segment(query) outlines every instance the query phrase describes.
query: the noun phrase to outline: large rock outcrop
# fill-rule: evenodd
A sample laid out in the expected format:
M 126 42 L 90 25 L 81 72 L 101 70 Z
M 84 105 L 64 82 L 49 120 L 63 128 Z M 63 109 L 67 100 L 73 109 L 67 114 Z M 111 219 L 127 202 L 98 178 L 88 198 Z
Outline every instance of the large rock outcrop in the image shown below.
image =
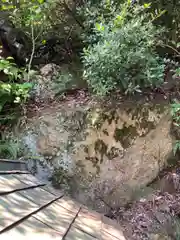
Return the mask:
M 29 120 L 28 127 L 22 131 L 22 138 L 32 153 L 32 158 L 36 155 L 50 168 L 53 174 L 52 180 L 56 186 L 68 186 L 69 191 L 79 200 L 86 201 L 102 205 L 118 206 L 127 203 L 134 195 L 137 190 L 151 182 L 166 165 L 169 157 L 172 151 L 172 141 L 170 133 L 171 121 L 168 107 L 158 104 L 141 104 L 125 103 L 119 106 L 115 106 L 110 108 L 103 108 L 100 106 L 89 106 L 85 105 L 81 106 L 66 103 L 62 106 L 54 106 L 42 110 L 35 116 Z

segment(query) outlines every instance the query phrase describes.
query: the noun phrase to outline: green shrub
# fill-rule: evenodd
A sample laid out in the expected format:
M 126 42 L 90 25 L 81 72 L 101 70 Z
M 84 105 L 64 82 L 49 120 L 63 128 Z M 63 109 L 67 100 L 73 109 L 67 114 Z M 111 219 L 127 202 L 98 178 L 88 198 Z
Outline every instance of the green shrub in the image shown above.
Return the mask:
M 9 140 L 10 141 L 2 141 L 1 139 L 0 144 L 0 157 L 3 158 L 11 158 L 16 159 L 18 155 L 19 148 L 18 144 L 14 142 Z
M 84 75 L 89 85 L 97 95 L 104 95 L 117 88 L 127 92 L 130 90 L 131 92 L 136 91 L 143 87 L 153 87 L 157 86 L 162 82 L 163 78 L 164 65 L 155 52 L 156 38 L 160 33 L 160 31 L 156 29 L 150 21 L 146 22 L 144 18 L 140 17 L 136 17 L 136 19 L 133 19 L 124 24 L 119 28 L 108 27 L 110 25 L 104 25 L 100 28 L 101 34 L 101 39 L 98 43 L 88 47 L 84 52 L 83 58 L 84 68 L 85 68 Z
M 129 0 L 121 0 L 123 1 L 114 0 L 110 1 L 106 0 L 102 0 L 98 1 L 94 0 L 87 0 L 83 6 L 79 9 L 79 14 L 83 20 L 84 30 L 82 34 L 82 38 L 85 43 L 88 44 L 93 44 L 98 42 L 99 40 L 101 35 L 99 31 L 97 31 L 96 27 L 100 26 L 105 24 L 106 25 L 113 21 L 114 20 L 116 20 L 116 16 L 120 16 L 121 14 L 121 20 L 122 22 L 126 20 L 127 16 L 130 12 L 131 9 L 132 11 L 131 5 L 131 1 Z
M 18 155 L 19 147 L 18 143 L 13 140 L 9 138 L 7 138 L 8 135 L 7 131 L 4 135 L 3 133 L 6 128 L 8 124 L 12 123 L 15 119 L 16 121 L 20 115 L 18 109 L 23 103 L 25 103 L 29 95 L 29 92 L 32 86 L 32 84 L 27 82 L 22 83 L 18 83 L 18 81 L 21 82 L 25 73 L 24 71 L 18 68 L 17 67 L 14 63 L 10 62 L 9 59 L 0 59 L 0 71 L 7 75 L 5 76 L 7 77 L 4 82 L 0 80 L 0 157 L 3 157 L 12 158 L 16 159 Z
M 22 145 L 18 138 L 17 139 L 13 133 L 14 132 L 9 132 L 7 128 L 3 133 L 1 130 L 0 135 L 0 158 L 9 158 L 16 159 L 20 156 L 21 152 L 21 145 Z
M 6 73 L 7 78 L 5 82 L 1 81 L 0 82 L 0 124 L 5 122 L 6 120 L 10 120 L 14 119 L 14 114 L 15 110 L 14 108 L 19 105 L 20 105 L 26 101 L 29 95 L 29 92 L 32 87 L 32 84 L 27 82 L 22 83 L 18 83 L 18 81 L 21 82 L 25 73 L 26 72 L 20 69 L 13 63 L 8 59 L 0 59 L 0 71 L 4 72 L 5 75 Z
M 29 83 L 18 84 L 16 83 L 0 83 L 0 113 L 6 103 L 20 103 L 25 102 L 28 96 L 29 90 L 31 89 L 32 85 Z
M 119 14 L 119 15 L 123 21 L 125 16 L 127 20 L 127 16 L 131 12 L 133 14 L 137 13 L 138 8 L 138 16 L 143 12 L 153 20 L 153 24 L 156 26 L 160 25 L 166 29 L 162 37 L 162 41 L 158 48 L 158 52 L 163 55 L 169 54 L 179 55 L 180 47 L 180 26 L 179 22 L 180 16 L 180 4 L 179 0 L 166 0 L 168 1 L 160 0 L 153 1 L 141 0 L 136 1 L 126 0 L 111 0 L 113 1 L 105 0 L 86 0 L 84 4 L 81 8 L 79 12 L 80 16 L 82 17 L 85 28 L 83 35 L 83 39 L 88 43 L 94 43 L 97 41 L 98 37 L 97 33 L 94 28 L 95 24 L 99 22 L 106 24 Z
M 117 10 L 117 3 L 116 5 L 114 1 L 109 2 L 111 1 L 104 0 L 98 1 L 89 0 L 85 2 L 85 3 L 79 10 L 79 14 L 82 19 L 84 26 L 84 31 L 82 35 L 83 40 L 87 43 L 90 44 L 97 42 L 98 38 L 98 33 L 94 27 L 97 22 L 102 22 L 105 24 L 106 24 L 115 17 L 114 16 Z
M 154 24 L 164 26 L 167 30 L 163 37 L 162 53 L 169 53 L 170 55 L 174 54 L 174 56 L 179 55 L 180 49 L 180 1 L 178 0 L 165 0 L 167 1 L 161 0 L 157 0 L 155 1 L 151 1 L 151 6 L 148 10 L 151 14 L 157 12 L 159 8 L 160 9 L 167 11 L 159 18 L 154 22 Z M 140 3 L 144 3 L 148 1 L 145 0 L 140 0 Z
M 17 80 L 22 77 L 21 76 L 22 70 L 17 68 L 16 64 L 10 61 L 14 59 L 10 57 L 9 57 L 6 59 L 0 59 L 0 72 L 2 71 L 6 76 L 7 74 L 7 79 L 12 82 L 12 81 Z

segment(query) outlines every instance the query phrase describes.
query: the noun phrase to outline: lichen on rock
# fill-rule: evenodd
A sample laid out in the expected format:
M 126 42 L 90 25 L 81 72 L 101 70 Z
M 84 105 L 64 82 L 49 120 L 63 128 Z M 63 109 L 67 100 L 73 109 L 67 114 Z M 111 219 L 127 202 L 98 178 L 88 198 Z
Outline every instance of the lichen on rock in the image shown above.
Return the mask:
M 107 202 L 111 205 L 124 204 L 132 197 L 132 193 L 135 189 L 146 185 L 154 179 L 165 165 L 172 150 L 172 142 L 170 134 L 171 121 L 168 107 L 158 104 L 141 104 L 125 103 L 122 105 L 111 108 L 98 105 L 89 106 L 85 105 L 72 106 L 67 104 L 49 109 L 43 109 L 38 115 L 29 120 L 28 127 L 36 133 L 36 139 L 37 153 L 46 159 L 48 159 L 56 172 L 60 169 L 60 178 L 65 175 L 71 188 L 71 194 L 75 194 L 77 198 L 81 195 L 85 194 L 93 201 L 98 202 L 99 194 Z M 61 181 L 56 181 L 61 187 Z M 78 188 L 79 196 L 75 193 Z M 26 131 L 22 134 L 26 135 Z M 55 179 L 57 179 L 58 173 Z

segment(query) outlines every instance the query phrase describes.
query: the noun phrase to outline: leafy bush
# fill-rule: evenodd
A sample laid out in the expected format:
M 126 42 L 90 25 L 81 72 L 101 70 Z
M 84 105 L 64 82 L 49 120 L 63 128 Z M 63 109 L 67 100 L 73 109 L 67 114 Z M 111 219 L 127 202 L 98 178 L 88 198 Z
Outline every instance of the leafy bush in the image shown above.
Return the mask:
M 24 103 L 27 99 L 29 95 L 29 92 L 32 86 L 32 84 L 27 82 L 21 83 L 17 83 L 18 81 L 22 81 L 22 78 L 25 72 L 17 67 L 14 63 L 10 62 L 10 59 L 0 59 L 0 71 L 6 74 L 7 79 L 4 82 L 0 81 L 0 157 L 4 157 L 17 158 L 19 148 L 18 144 L 10 139 L 7 139 L 7 132 L 4 138 L 3 131 L 6 129 L 7 123 L 12 123 L 12 121 L 17 119 L 19 115 L 18 114 L 17 107 Z
M 18 138 L 12 133 L 14 132 L 9 132 L 7 128 L 3 133 L 1 130 L 0 135 L 0 158 L 7 158 L 16 159 L 21 156 L 22 145 Z
M 13 142 L 9 140 L 10 141 L 5 141 L 1 140 L 0 143 L 0 157 L 11 158 L 16 159 L 18 155 L 19 148 L 18 144 Z
M 136 1 L 126 0 L 120 0 L 122 1 L 114 0 L 110 1 L 104 0 L 86 0 L 83 5 L 80 9 L 79 13 L 83 20 L 84 25 L 85 29 L 83 36 L 84 41 L 91 43 L 95 43 L 98 38 L 97 33 L 94 29 L 95 23 L 100 22 L 106 24 L 113 19 L 117 15 L 121 16 L 122 21 L 129 11 L 134 12 L 144 8 L 144 12 L 147 16 L 151 17 L 155 26 L 160 25 L 166 28 L 166 31 L 162 37 L 162 41 L 159 47 L 158 46 L 158 50 L 164 57 L 164 53 L 170 53 L 175 55 L 179 55 L 180 49 L 180 23 L 179 25 L 180 14 L 179 7 L 180 9 L 180 4 L 179 0 L 173 0 L 175 1 L 167 0 L 168 1 L 160 0 L 153 1 L 141 0 Z
M 120 5 L 120 2 L 114 1 L 100 0 L 102 1 L 87 0 L 89 1 L 85 1 L 85 4 L 80 8 L 78 13 L 79 15 L 82 19 L 84 26 L 84 31 L 82 35 L 83 40 L 87 43 L 90 44 L 96 43 L 99 39 L 99 35 L 95 28 L 96 23 L 100 22 L 101 23 L 106 24 L 113 19 L 119 9 Z
M 29 1 L 29 0 L 18 1 L 6 0 L 0 5 L 0 11 L 3 12 L 9 12 L 10 18 L 13 22 L 17 29 L 18 28 L 19 28 L 24 31 L 31 36 L 32 25 L 33 23 L 34 32 L 34 36 L 37 38 L 42 36 L 44 28 L 45 29 L 47 29 L 48 18 L 48 14 L 50 10 L 50 3 L 52 7 L 53 5 L 54 7 L 53 1 L 37 0 L 33 0 Z
M 24 83 L 20 84 L 16 83 L 1 83 L 0 86 L 0 113 L 6 103 L 21 103 L 25 102 L 28 96 L 29 90 L 31 89 L 32 85 L 29 83 Z
M 51 0 L 32 0 L 14 1 L 8 0 L 1 6 L 0 4 L 0 9 L 10 9 L 10 17 L 16 27 L 22 30 L 28 36 L 31 43 L 29 43 L 29 49 L 31 49 L 35 56 L 38 61 L 40 57 L 39 55 L 44 53 L 46 58 L 48 57 L 46 53 L 50 50 L 52 54 L 52 52 L 60 55 L 66 52 L 66 55 L 70 55 L 72 48 L 76 53 L 76 49 L 82 49 L 82 42 L 79 38 L 79 33 L 83 27 L 83 24 L 78 20 L 78 16 L 76 16 L 76 9 L 80 2 L 71 0 L 67 1 Z M 43 49 L 46 51 L 41 51 Z
M 158 9 L 162 9 L 166 11 L 161 17 L 157 19 L 154 23 L 162 26 L 166 28 L 167 30 L 164 35 L 163 39 L 164 45 L 163 43 L 164 52 L 174 54 L 175 56 L 180 53 L 180 20 L 179 22 L 180 16 L 180 1 L 178 0 L 173 0 L 175 1 L 169 0 L 165 0 L 167 1 L 161 0 L 157 0 L 155 1 L 151 1 L 151 6 L 152 7 L 147 10 L 151 13 L 158 11 Z M 146 0 L 140 0 L 140 4 L 146 2 Z
M 6 0 L 8 1 L 3 1 L 3 3 L 0 7 L 1 14 L 0 19 L 4 21 L 4 25 L 8 32 L 8 36 L 6 41 L 9 41 L 9 37 L 14 38 L 12 43 L 14 48 L 19 50 L 21 46 L 21 57 L 23 55 L 23 65 L 28 62 L 28 70 L 30 70 L 36 50 L 37 46 L 45 42 L 45 38 L 47 35 L 47 33 L 51 27 L 51 24 L 49 20 L 49 14 L 51 17 L 51 10 L 55 5 L 54 1 L 50 0 L 47 1 L 43 0 L 31 0 L 33 1 L 26 0 L 20 1 L 16 1 Z M 9 21 L 11 24 L 11 28 L 7 29 L 7 25 Z M 19 33 L 19 36 L 16 35 Z
M 144 17 L 137 17 L 117 27 L 113 24 L 104 25 L 99 29 L 101 36 L 100 40 L 98 43 L 88 47 L 84 52 L 83 59 L 84 66 L 85 68 L 84 75 L 94 92 L 99 95 L 104 95 L 117 88 L 127 92 L 135 90 L 136 92 L 139 88 L 146 87 L 153 87 L 157 86 L 162 82 L 163 78 L 164 65 L 155 52 L 156 39 L 160 32 L 160 31 L 156 29 L 150 21 L 145 21 Z
M 15 63 L 11 62 L 12 58 L 10 57 L 6 58 L 8 59 L 0 59 L 0 71 L 4 72 L 5 75 L 7 75 L 9 81 L 17 80 L 17 79 L 21 77 L 21 74 L 22 70 L 18 69 Z
M 5 75 L 6 73 L 7 79 L 5 82 L 0 81 L 0 122 L 4 122 L 4 120 L 8 119 L 12 119 L 13 117 L 9 108 L 12 106 L 12 108 L 20 104 L 25 103 L 25 102 L 29 95 L 29 92 L 32 86 L 32 84 L 27 82 L 21 83 L 17 83 L 17 79 L 20 82 L 22 78 L 24 73 L 21 69 L 17 68 L 17 66 L 8 59 L 0 59 L 0 71 L 4 72 Z M 14 111 L 13 109 L 12 112 Z

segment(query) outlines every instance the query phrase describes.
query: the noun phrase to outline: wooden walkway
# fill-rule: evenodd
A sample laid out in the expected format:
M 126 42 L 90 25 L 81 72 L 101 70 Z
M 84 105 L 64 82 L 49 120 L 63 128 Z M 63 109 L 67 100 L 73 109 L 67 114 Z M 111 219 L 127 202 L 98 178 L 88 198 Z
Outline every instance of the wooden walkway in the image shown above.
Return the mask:
M 90 210 L 71 199 L 65 196 L 60 192 L 38 180 L 24 169 L 13 171 L 9 170 L 3 171 L 1 169 L 1 160 L 0 163 L 0 240 L 8 240 L 12 238 L 19 240 L 23 239 L 26 240 L 34 240 L 38 239 L 49 240 L 56 240 L 54 239 L 63 240 L 125 240 L 125 239 L 119 225 L 110 219 Z

